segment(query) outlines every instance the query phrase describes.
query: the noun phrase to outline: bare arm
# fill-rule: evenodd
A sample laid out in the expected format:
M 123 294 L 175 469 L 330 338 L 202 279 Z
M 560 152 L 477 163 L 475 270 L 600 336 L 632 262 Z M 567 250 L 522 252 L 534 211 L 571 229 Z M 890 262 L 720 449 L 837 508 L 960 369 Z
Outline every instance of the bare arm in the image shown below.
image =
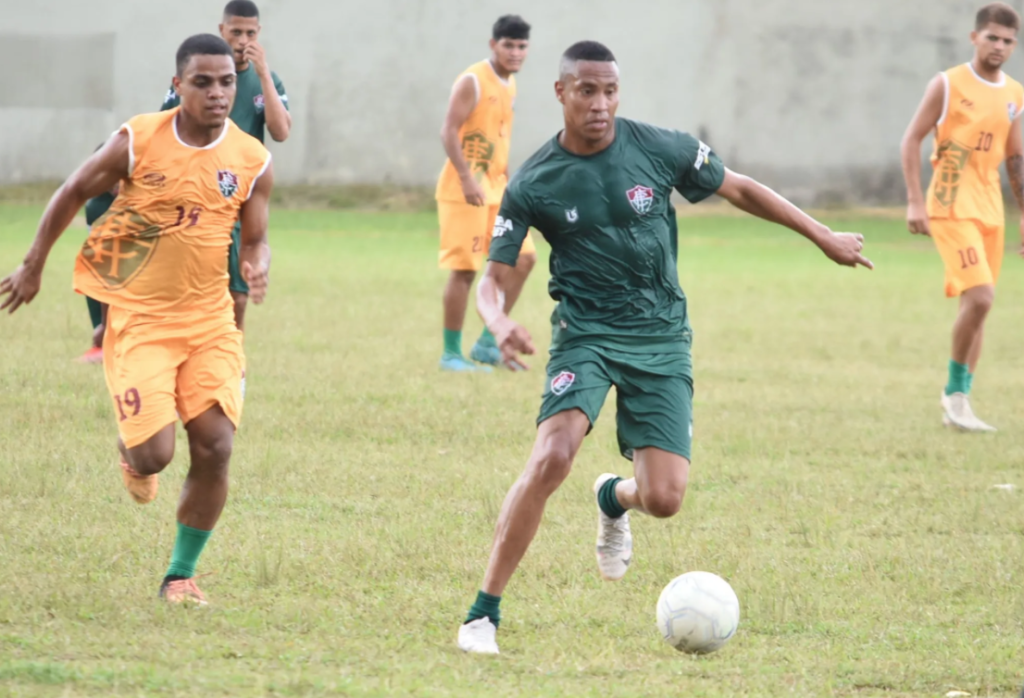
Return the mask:
M 22 264 L 9 276 L 0 281 L 0 310 L 7 308 L 12 314 L 20 305 L 29 303 L 39 291 L 42 272 L 51 249 L 88 199 L 110 191 L 120 180 L 129 176 L 130 142 L 128 135 L 123 132 L 118 132 L 73 173 L 55 193 L 48 204 L 39 224 L 36 236 Z
M 901 144 L 901 162 L 907 191 L 908 209 L 907 216 L 908 228 L 912 233 L 930 235 L 930 230 L 921 179 L 921 145 L 929 133 L 935 129 L 942 115 L 945 104 L 945 80 L 941 74 L 935 76 L 928 85 L 923 98 L 903 137 Z
M 261 176 L 256 180 L 249 198 L 243 205 L 240 212 L 241 228 L 241 243 L 239 249 L 239 258 L 241 271 L 250 289 L 249 297 L 256 304 L 262 303 L 266 295 L 269 281 L 270 250 L 268 242 L 269 208 L 270 197 L 273 185 L 273 165 L 271 161 Z
M 478 206 L 484 205 L 485 197 L 482 188 L 475 179 L 462 152 L 462 145 L 459 139 L 459 131 L 477 104 L 476 84 L 472 75 L 464 75 L 453 87 L 447 112 L 441 129 L 441 139 L 446 153 L 459 176 L 467 203 Z
M 1022 138 L 1020 120 L 1019 118 L 1013 122 L 1007 139 L 1005 164 L 1011 188 L 1021 214 L 1020 234 L 1022 239 L 1020 254 L 1024 257 L 1024 138 Z
M 528 331 L 510 319 L 504 312 L 505 290 L 513 282 L 514 268 L 506 264 L 489 261 L 484 274 L 477 287 L 477 309 L 486 326 L 495 337 L 496 342 L 502 353 L 503 360 L 513 371 L 528 368 L 518 360 L 519 354 L 533 355 L 536 351 Z
M 723 182 L 717 193 L 739 209 L 763 219 L 786 227 L 806 237 L 816 245 L 831 259 L 840 265 L 851 266 L 861 265 L 873 269 L 873 264 L 860 254 L 863 247 L 863 236 L 858 234 L 835 233 L 772 190 L 750 178 L 726 169 Z
M 292 121 L 291 116 L 278 93 L 262 45 L 257 42 L 252 42 L 246 46 L 244 55 L 256 71 L 260 81 L 264 99 L 264 110 L 266 127 L 272 138 L 278 142 L 283 142 L 289 137 Z

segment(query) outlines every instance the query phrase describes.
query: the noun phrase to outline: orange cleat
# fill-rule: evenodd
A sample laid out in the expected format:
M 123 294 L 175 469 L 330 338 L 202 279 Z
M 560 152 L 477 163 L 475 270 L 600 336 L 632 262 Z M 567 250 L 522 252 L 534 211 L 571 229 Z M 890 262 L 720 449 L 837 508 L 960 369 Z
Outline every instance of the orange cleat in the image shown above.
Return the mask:
M 208 603 L 204 595 L 197 586 L 194 578 L 188 578 L 186 579 L 178 579 L 169 581 L 165 580 L 160 589 L 159 596 L 169 603 L 173 603 L 177 604 L 188 603 L 204 606 Z
M 92 347 L 77 359 L 77 362 L 85 364 L 99 364 L 103 362 L 103 351 L 102 347 Z
M 158 490 L 158 475 L 143 476 L 138 473 L 122 458 L 120 464 L 124 485 L 134 501 L 139 504 L 147 504 L 156 498 Z

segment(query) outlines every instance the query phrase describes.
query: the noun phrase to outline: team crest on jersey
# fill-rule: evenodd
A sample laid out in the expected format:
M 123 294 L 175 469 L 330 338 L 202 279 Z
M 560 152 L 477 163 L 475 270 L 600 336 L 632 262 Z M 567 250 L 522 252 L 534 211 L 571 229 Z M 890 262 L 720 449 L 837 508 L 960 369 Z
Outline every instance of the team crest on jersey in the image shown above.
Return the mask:
M 957 199 L 962 171 L 970 159 L 972 149 L 952 140 L 948 140 L 940 144 L 937 150 L 938 165 L 933 176 L 935 178 L 934 191 L 935 200 L 944 208 L 950 208 Z
M 578 221 L 579 215 L 577 207 L 573 207 L 572 209 L 567 209 L 565 212 L 567 221 L 570 223 L 574 223 Z
M 253 100 L 255 109 L 257 113 L 263 112 L 265 105 L 265 100 L 262 93 L 256 95 Z
M 163 229 L 132 208 L 118 209 L 111 208 L 103 217 L 104 229 L 102 233 L 96 231 L 87 238 L 81 250 L 80 259 L 99 282 L 107 289 L 124 289 L 146 266 L 157 248 Z
M 641 215 L 648 213 L 652 207 L 654 199 L 654 193 L 652 188 L 640 185 L 638 185 L 626 192 L 627 196 L 632 207 Z
M 1018 108 L 1016 104 L 1011 102 L 1012 103 L 1008 103 L 1008 115 L 1011 122 L 1015 119 L 1018 113 Z
M 218 185 L 221 192 L 225 198 L 230 198 L 238 191 L 239 181 L 237 175 L 228 170 L 218 170 L 217 175 Z
M 569 389 L 574 382 L 576 377 L 574 373 L 566 371 L 563 371 L 553 378 L 550 385 L 552 393 L 556 395 L 562 395 Z

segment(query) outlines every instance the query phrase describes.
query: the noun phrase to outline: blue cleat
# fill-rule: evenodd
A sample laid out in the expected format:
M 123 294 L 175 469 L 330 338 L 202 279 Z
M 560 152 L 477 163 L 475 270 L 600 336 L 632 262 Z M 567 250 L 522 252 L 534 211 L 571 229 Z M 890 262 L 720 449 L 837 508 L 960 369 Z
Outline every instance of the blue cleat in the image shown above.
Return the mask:
M 480 366 L 468 360 L 464 357 L 460 355 L 446 352 L 442 356 L 439 366 L 442 371 L 457 372 L 474 372 L 489 373 L 493 370 L 488 366 Z
M 479 363 L 491 366 L 498 366 L 502 365 L 502 355 L 500 350 L 496 345 L 488 343 L 483 343 L 478 340 L 471 349 L 470 355 L 470 359 Z

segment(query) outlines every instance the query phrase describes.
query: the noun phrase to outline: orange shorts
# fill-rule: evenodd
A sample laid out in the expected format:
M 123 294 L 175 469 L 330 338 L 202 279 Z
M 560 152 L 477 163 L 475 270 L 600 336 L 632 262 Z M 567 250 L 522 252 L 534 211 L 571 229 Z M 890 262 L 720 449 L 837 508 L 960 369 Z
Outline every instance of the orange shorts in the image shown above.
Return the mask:
M 219 405 L 237 429 L 242 414 L 242 387 L 245 363 L 241 334 L 230 315 L 211 323 L 190 318 L 169 322 L 165 319 L 109 307 L 104 341 L 104 368 L 121 439 L 129 449 L 142 444 L 179 417 L 186 424 L 215 405 Z
M 1004 225 L 988 225 L 974 220 L 930 219 L 931 233 L 945 266 L 945 292 L 947 297 L 958 297 L 964 290 L 983 285 L 994 285 L 998 279 L 1004 254 Z
M 438 211 L 440 227 L 440 243 L 439 264 L 440 268 L 461 271 L 479 271 L 488 253 L 494 225 L 500 207 L 496 205 L 476 207 L 463 202 L 438 201 Z M 537 249 L 529 232 L 523 242 L 520 254 L 535 254 Z

